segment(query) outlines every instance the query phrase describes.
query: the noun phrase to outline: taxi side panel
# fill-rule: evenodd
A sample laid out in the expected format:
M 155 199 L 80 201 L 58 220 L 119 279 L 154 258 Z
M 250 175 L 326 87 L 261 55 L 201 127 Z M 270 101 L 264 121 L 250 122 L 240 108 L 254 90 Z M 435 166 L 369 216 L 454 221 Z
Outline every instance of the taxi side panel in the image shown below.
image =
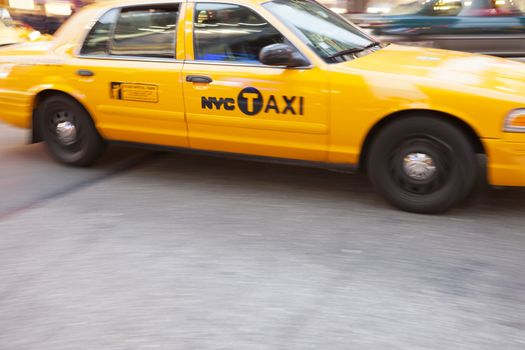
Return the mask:
M 184 67 L 184 77 L 195 75 L 212 78 L 212 83 L 203 83 L 183 82 L 189 141 L 192 148 L 273 157 L 298 159 L 310 161 L 326 161 L 327 157 L 329 122 L 329 109 L 328 72 L 317 67 L 291 69 L 250 64 L 236 64 L 208 61 L 194 61 L 193 42 L 193 3 L 188 3 L 188 9 L 186 13 L 186 61 Z M 294 38 L 286 28 L 272 20 L 271 16 L 261 8 L 256 8 L 243 4 L 261 15 L 286 37 Z M 260 93 L 257 103 L 260 108 L 255 112 L 255 101 L 253 97 Z M 241 108 L 243 101 L 247 106 Z
M 89 101 L 90 111 L 99 131 L 105 138 L 113 140 L 174 146 L 188 147 L 187 132 L 183 106 L 181 79 L 182 63 L 170 62 L 126 61 L 106 59 L 76 58 L 71 61 L 66 74 L 71 76 L 70 84 L 76 89 L 84 92 L 84 99 Z M 75 73 L 80 69 L 94 72 L 94 77 L 80 77 Z

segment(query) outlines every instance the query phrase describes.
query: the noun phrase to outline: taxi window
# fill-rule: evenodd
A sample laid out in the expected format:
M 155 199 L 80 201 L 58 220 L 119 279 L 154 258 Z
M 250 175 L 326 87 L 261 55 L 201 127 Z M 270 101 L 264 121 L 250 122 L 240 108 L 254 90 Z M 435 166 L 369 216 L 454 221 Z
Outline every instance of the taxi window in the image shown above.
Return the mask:
M 257 64 L 261 64 L 258 58 L 260 50 L 267 45 L 285 42 L 284 37 L 261 16 L 247 7 L 232 4 L 210 3 L 197 3 L 194 20 L 194 51 L 196 60 L 217 61 L 230 61 Z
M 179 4 L 171 4 L 146 7 L 115 9 L 103 15 L 93 27 L 87 37 L 81 50 L 82 55 L 105 55 L 143 57 L 174 58 L 176 42 L 176 26 L 179 10 Z
M 85 40 L 83 46 L 81 50 L 81 54 L 86 55 L 101 55 L 108 54 L 109 47 L 108 43 L 110 36 L 112 27 L 116 21 L 119 12 L 118 9 L 113 9 L 108 12 L 101 17 L 98 21 L 92 28 Z
M 123 9 L 120 14 L 116 24 L 111 47 L 109 54 L 123 56 L 157 57 L 166 58 L 174 58 L 175 52 L 176 24 L 178 16 L 178 4 L 167 6 L 158 6 L 138 9 L 128 8 Z

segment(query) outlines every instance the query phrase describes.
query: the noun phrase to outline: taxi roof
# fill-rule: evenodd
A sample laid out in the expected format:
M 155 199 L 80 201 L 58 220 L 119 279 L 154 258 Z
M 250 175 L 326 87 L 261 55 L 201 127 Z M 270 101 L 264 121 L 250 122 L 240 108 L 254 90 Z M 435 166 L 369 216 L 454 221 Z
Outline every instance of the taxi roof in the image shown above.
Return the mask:
M 182 0 L 178 1 L 168 0 L 106 0 L 104 1 L 97 2 L 87 6 L 91 8 L 111 8 L 115 7 L 139 5 L 148 4 L 162 3 L 179 2 L 197 2 L 194 0 Z M 247 4 L 258 4 L 263 3 L 269 1 L 267 0 L 208 0 L 211 2 L 215 1 L 220 2 L 234 3 Z
M 197 2 L 194 0 L 181 0 L 177 1 L 171 0 L 104 0 L 86 6 L 76 13 L 62 25 L 54 35 L 56 46 L 60 47 L 66 44 L 72 44 L 80 41 L 82 37 L 82 31 L 78 29 L 89 27 L 89 24 L 96 20 L 101 13 L 114 8 L 129 6 L 155 4 L 164 4 L 180 2 L 184 2 L 188 3 Z M 201 0 L 203 1 L 212 2 L 233 3 L 251 5 L 257 5 L 266 2 L 270 0 Z

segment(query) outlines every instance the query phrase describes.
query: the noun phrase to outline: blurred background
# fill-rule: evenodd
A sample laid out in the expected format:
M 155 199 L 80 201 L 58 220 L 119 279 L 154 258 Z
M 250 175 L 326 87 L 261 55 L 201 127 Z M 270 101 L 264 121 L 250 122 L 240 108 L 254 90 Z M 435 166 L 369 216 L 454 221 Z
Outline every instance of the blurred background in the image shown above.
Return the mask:
M 349 0 L 323 0 L 319 2 L 348 18 L 380 40 L 404 44 L 474 52 L 521 60 L 525 58 L 525 0 Z M 41 40 L 43 35 L 52 35 L 65 20 L 82 7 L 96 0 L 0 0 L 0 14 L 2 22 L 0 29 L 0 44 L 14 41 L 15 37 L 20 40 Z
M 29 26 L 38 31 L 44 34 L 53 34 L 58 28 L 69 16 L 80 8 L 90 3 L 95 2 L 90 0 L 86 1 L 78 0 L 69 1 L 59 0 L 46 1 L 22 0 L 0 0 L 0 5 L 3 23 L 12 22 L 17 25 L 24 25 Z

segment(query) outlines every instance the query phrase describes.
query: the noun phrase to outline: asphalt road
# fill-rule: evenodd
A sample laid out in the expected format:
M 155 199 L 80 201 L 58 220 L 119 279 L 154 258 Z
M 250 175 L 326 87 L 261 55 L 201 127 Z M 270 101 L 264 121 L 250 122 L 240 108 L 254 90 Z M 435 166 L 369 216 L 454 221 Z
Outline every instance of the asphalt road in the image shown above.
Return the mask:
M 121 349 L 389 349 L 525 349 L 525 189 L 480 189 L 466 204 L 443 216 L 428 216 L 403 213 L 388 206 L 372 190 L 366 178 L 314 169 L 255 163 L 200 156 L 157 153 L 115 148 L 94 168 L 76 169 L 55 164 L 39 145 L 24 145 L 27 133 L 0 124 L 0 350 Z

